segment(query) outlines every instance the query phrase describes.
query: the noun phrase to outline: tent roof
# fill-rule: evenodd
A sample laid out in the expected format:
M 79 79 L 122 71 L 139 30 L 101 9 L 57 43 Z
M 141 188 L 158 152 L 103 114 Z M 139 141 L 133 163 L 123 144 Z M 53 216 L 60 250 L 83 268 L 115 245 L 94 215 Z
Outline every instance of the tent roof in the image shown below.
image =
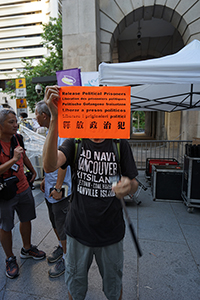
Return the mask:
M 200 41 L 194 40 L 183 48 L 177 53 L 159 58 L 133 62 L 127 63 L 114 63 L 110 64 L 106 63 L 101 63 L 99 66 L 100 84 L 105 85 L 126 85 L 147 84 L 170 83 L 200 83 Z
M 131 108 L 134 110 L 153 110 L 170 111 L 191 109 L 196 110 L 200 109 L 200 59 L 200 43 L 198 40 L 194 40 L 183 48 L 177 53 L 160 58 L 146 60 L 127 63 L 114 63 L 110 64 L 106 63 L 101 63 L 99 66 L 99 80 L 100 85 L 117 86 L 123 86 L 128 85 L 133 86 L 142 84 L 143 86 L 132 87 L 131 92 Z

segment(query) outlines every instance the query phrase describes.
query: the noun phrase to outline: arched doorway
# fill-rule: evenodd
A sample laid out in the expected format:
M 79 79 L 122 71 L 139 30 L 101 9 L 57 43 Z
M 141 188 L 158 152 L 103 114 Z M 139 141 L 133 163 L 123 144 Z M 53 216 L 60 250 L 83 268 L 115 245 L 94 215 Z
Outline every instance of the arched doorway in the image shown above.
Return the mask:
M 180 33 L 170 22 L 165 19 L 163 13 L 164 7 L 155 5 L 155 6 L 144 7 L 131 11 L 128 15 L 124 17 L 116 27 L 111 38 L 111 62 L 126 62 L 156 58 L 172 54 L 180 50 L 184 45 L 184 43 Z M 159 139 L 174 138 L 180 134 L 180 124 L 174 123 L 173 121 L 173 130 L 174 136 L 172 137 L 168 129 L 172 127 L 166 127 L 165 117 L 168 121 L 169 117 L 164 112 L 135 112 L 132 114 L 133 118 L 133 127 L 131 127 L 132 138 L 136 139 L 147 138 L 145 139 L 154 138 Z M 141 114 L 145 115 L 145 126 L 144 123 L 139 124 L 139 120 Z M 177 112 L 173 115 L 177 120 L 177 115 L 181 114 Z M 169 9 L 168 14 L 171 12 L 171 16 L 174 12 Z M 170 117 L 172 119 L 172 113 Z

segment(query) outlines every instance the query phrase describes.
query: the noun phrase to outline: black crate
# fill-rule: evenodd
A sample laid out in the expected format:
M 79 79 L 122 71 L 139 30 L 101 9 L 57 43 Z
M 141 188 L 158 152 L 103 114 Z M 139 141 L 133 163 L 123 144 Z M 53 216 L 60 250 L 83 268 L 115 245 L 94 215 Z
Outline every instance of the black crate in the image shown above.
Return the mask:
M 200 158 L 200 144 L 196 145 L 197 144 L 192 145 L 194 144 L 186 144 L 185 147 L 185 152 L 186 156 L 198 158 Z
M 200 206 L 200 158 L 188 157 L 190 156 L 185 155 L 184 158 L 184 169 L 182 187 L 182 196 L 184 200 L 188 206 L 193 206 L 190 204 L 196 204 L 197 208 L 198 207 Z
M 183 201 L 181 194 L 183 170 L 181 167 L 177 166 L 161 166 L 153 165 L 152 170 L 151 182 L 151 186 L 153 198 L 154 202 L 156 200 L 164 200 Z
M 152 166 L 155 165 L 160 165 L 164 166 L 167 165 L 165 166 L 172 165 L 177 165 L 175 166 L 179 165 L 179 163 L 176 159 L 172 158 L 147 158 L 146 161 L 146 175 L 147 177 L 151 177 L 152 170 Z

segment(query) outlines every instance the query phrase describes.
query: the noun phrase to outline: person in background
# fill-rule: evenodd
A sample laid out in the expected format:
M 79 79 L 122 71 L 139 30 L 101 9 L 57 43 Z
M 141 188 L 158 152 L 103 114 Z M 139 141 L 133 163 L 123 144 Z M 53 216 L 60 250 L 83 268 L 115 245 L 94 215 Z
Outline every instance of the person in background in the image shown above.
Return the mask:
M 20 135 L 16 136 L 18 128 L 17 118 L 15 112 L 11 109 L 0 109 L 0 144 L 1 148 L 0 159 L 0 176 L 2 180 L 15 175 L 18 179 L 17 187 L 18 189 L 15 196 L 8 200 L 0 198 L 0 238 L 1 244 L 6 255 L 6 276 L 12 279 L 19 275 L 19 267 L 16 260 L 16 257 L 13 252 L 12 245 L 12 230 L 14 227 L 14 212 L 17 212 L 20 222 L 20 229 L 23 245 L 21 249 L 20 257 L 24 259 L 31 258 L 38 260 L 45 258 L 46 254 L 42 251 L 37 249 L 37 247 L 31 244 L 31 220 L 36 218 L 34 198 L 33 197 L 31 189 L 24 173 L 24 164 L 32 173 L 32 177 L 31 181 L 33 182 L 36 176 L 36 173 L 22 146 L 20 144 L 20 140 L 23 141 Z
M 51 263 L 57 262 L 49 271 L 49 277 L 57 277 L 63 274 L 65 271 L 64 255 L 66 254 L 66 235 L 64 231 L 64 225 L 68 209 L 69 204 L 69 200 L 71 192 L 71 173 L 70 166 L 64 169 L 59 169 L 54 172 L 46 174 L 45 175 L 40 187 L 45 194 L 45 198 L 48 209 L 49 214 L 49 218 L 52 224 L 52 226 L 57 237 L 59 244 L 55 250 L 48 257 L 48 261 Z M 44 101 L 41 101 L 36 104 L 35 114 L 37 121 L 41 127 L 49 128 L 50 123 L 51 119 L 51 115 L 48 107 Z M 57 146 L 60 146 L 65 139 L 58 138 Z M 65 195 L 61 194 L 64 190 Z M 62 188 L 63 184 L 65 186 Z
M 20 125 L 22 125 L 26 127 L 31 130 L 33 130 L 33 128 L 29 121 L 27 119 L 28 116 L 27 113 L 23 112 L 25 113 L 20 113 L 20 116 L 19 129 L 20 132 Z
M 65 258 L 66 269 L 65 276 L 69 297 L 69 299 L 82 300 L 85 298 L 88 287 L 88 272 L 92 263 L 93 257 L 95 257 L 103 283 L 103 291 L 107 298 L 115 300 L 122 299 L 123 250 L 123 240 L 125 233 L 125 225 L 120 199 L 129 194 L 136 193 L 139 184 L 135 178 L 138 174 L 132 152 L 129 143 L 125 140 L 121 140 L 120 145 L 120 162 L 117 162 L 114 150 L 112 139 L 104 139 L 94 138 L 92 139 L 82 139 L 81 150 L 77 158 L 77 169 L 73 177 L 73 190 L 71 203 L 65 224 L 65 230 L 67 234 L 67 252 Z M 48 133 L 43 150 L 43 164 L 45 172 L 51 172 L 60 167 L 64 169 L 69 165 L 73 166 L 74 163 L 75 143 L 74 139 L 66 139 L 61 146 L 57 150 L 58 122 L 58 110 L 57 105 L 60 98 L 59 93 L 60 88 L 57 86 L 48 86 L 45 92 L 45 101 L 49 107 L 52 117 Z M 121 179 L 112 188 L 111 179 L 117 176 Z

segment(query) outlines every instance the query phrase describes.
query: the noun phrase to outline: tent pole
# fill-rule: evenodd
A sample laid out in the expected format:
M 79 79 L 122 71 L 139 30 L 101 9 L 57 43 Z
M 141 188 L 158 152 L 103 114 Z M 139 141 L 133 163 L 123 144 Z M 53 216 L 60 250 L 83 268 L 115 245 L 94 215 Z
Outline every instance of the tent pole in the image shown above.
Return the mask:
M 193 84 L 191 84 L 191 88 L 190 97 L 190 107 L 192 107 L 193 93 Z

